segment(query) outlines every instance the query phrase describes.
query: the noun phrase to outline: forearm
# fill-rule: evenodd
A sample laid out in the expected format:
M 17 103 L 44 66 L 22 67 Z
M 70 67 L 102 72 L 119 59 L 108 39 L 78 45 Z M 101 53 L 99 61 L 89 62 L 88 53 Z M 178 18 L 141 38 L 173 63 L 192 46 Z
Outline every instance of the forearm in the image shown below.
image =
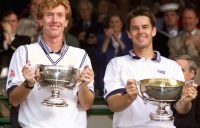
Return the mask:
M 103 40 L 102 50 L 101 48 L 102 53 L 105 53 L 107 51 L 110 39 L 109 37 L 105 37 L 104 42 Z
M 192 103 L 190 102 L 184 102 L 184 98 L 183 100 L 181 100 L 176 103 L 174 107 L 175 107 L 176 111 L 180 114 L 186 114 L 190 111 L 192 107 Z
M 21 104 L 27 97 L 31 90 L 31 89 L 26 88 L 23 84 L 25 83 L 22 83 L 22 84 L 15 88 L 9 95 L 9 101 L 13 106 L 17 106 Z
M 94 93 L 92 93 L 90 89 L 89 89 L 87 85 L 85 85 L 81 84 L 80 86 L 79 84 L 79 89 L 78 96 L 79 102 L 82 107 L 84 110 L 88 110 L 92 105 L 94 100 Z
M 174 111 L 174 116 L 175 118 L 174 123 L 177 128 L 200 128 L 200 111 L 197 109 L 199 108 L 197 104 L 196 106 L 195 102 L 194 104 L 191 105 L 193 105 L 192 108 L 189 113 L 185 114 L 180 114 L 176 111 Z
M 121 50 L 124 50 L 125 48 L 125 44 L 122 40 L 118 39 L 117 40 L 117 41 Z
M 133 102 L 135 98 L 131 98 L 128 94 L 121 95 L 123 94 L 118 94 L 108 97 L 107 101 L 108 105 L 111 110 L 111 111 L 116 112 L 117 112 L 121 111 L 125 109 Z

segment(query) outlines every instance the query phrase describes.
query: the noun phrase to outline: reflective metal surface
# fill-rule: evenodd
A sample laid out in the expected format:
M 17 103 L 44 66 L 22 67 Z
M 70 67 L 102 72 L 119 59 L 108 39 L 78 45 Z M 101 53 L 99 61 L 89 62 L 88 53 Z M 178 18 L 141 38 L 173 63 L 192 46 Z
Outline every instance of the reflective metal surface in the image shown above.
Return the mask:
M 182 81 L 176 80 L 164 79 L 160 79 L 156 78 L 158 79 L 145 79 L 140 81 L 142 85 L 143 85 L 145 89 L 145 93 L 147 93 L 149 97 L 154 98 L 154 100 L 159 101 L 176 101 L 180 96 L 182 91 L 182 87 L 186 84 Z
M 163 121 L 172 120 L 173 118 L 173 114 L 170 112 L 166 111 L 166 107 L 168 106 L 168 107 L 170 106 L 170 102 L 175 101 L 179 99 L 181 95 L 183 86 L 185 85 L 185 82 L 177 80 L 174 80 L 157 78 L 155 79 L 146 79 L 140 80 L 140 91 L 142 95 L 139 97 L 142 97 L 143 100 L 148 101 L 153 101 L 158 103 L 157 109 L 155 112 L 151 112 L 150 115 L 149 115 L 152 120 Z
M 79 77 L 79 70 L 75 68 L 71 67 L 60 66 L 54 65 L 38 65 L 39 71 L 38 83 L 39 83 L 41 87 L 49 86 L 48 87 L 50 88 L 52 95 L 51 93 L 51 97 L 46 98 L 42 103 L 42 104 L 50 106 L 54 106 L 63 107 L 67 106 L 67 103 L 61 98 L 60 97 L 60 91 L 61 91 L 66 88 L 69 89 L 73 89 L 78 81 Z

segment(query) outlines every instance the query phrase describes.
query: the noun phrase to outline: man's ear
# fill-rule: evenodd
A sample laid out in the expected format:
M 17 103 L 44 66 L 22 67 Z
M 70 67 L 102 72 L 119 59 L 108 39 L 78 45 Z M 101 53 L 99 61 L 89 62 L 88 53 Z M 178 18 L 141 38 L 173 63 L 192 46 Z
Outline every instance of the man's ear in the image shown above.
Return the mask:
M 129 38 L 130 40 L 131 38 L 131 34 L 129 30 L 127 30 L 127 34 Z
M 190 78 L 194 79 L 196 74 L 196 72 L 197 71 L 193 70 L 191 71 L 190 72 Z
M 69 22 L 69 20 L 66 20 L 64 27 L 65 26 L 66 28 Z
M 155 36 L 157 31 L 155 26 L 154 28 L 153 26 L 152 36 L 154 37 Z

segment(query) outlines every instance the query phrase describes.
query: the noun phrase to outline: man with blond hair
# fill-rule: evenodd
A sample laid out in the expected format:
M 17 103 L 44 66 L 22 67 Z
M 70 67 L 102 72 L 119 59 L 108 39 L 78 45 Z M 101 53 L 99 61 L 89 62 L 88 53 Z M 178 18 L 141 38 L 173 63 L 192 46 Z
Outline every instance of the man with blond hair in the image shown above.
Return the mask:
M 94 88 L 93 84 L 94 78 L 94 74 L 91 65 L 90 59 L 87 53 L 82 49 L 68 46 L 65 40 L 63 40 L 63 32 L 65 28 L 68 24 L 71 13 L 71 9 L 70 4 L 68 0 L 43 0 L 38 7 L 37 14 L 38 23 L 42 26 L 42 36 L 38 42 L 29 45 L 25 45 L 18 48 L 15 52 L 12 58 L 9 69 L 9 74 L 7 80 L 7 89 L 9 100 L 12 106 L 16 106 L 20 105 L 18 119 L 20 126 L 24 128 L 67 128 L 65 127 L 74 128 L 87 128 L 87 120 L 86 111 L 92 106 L 94 98 Z M 76 88 L 70 91 L 67 89 L 62 90 L 62 96 L 64 100 L 67 100 L 68 106 L 66 107 L 53 107 L 42 105 L 41 102 L 44 98 L 49 96 L 49 89 L 47 88 L 38 89 L 37 84 L 34 79 L 40 75 L 35 71 L 34 66 L 39 64 L 46 65 L 54 65 L 72 67 L 80 70 L 79 83 Z

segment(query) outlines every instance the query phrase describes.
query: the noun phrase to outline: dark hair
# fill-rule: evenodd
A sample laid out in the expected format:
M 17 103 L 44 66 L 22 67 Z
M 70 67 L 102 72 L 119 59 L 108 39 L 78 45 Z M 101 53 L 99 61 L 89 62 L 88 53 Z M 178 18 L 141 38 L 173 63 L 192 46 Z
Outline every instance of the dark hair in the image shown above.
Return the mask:
M 4 40 L 4 36 L 3 33 L 4 31 L 2 25 L 0 23 L 0 42 L 1 44 Z
M 18 16 L 16 12 L 13 10 L 6 10 L 8 11 L 3 12 L 1 16 L 1 21 L 6 17 L 12 15 L 12 14 L 16 15 L 18 21 Z
M 181 14 L 185 13 L 184 12 L 184 11 L 189 10 L 193 11 L 197 18 L 199 18 L 199 13 L 196 5 L 191 3 L 189 4 L 188 4 L 183 8 L 181 12 L 183 12 Z
M 122 15 L 120 11 L 113 11 L 112 13 L 111 11 L 105 19 L 104 27 L 107 28 L 111 27 L 109 25 L 109 23 L 111 18 L 115 16 L 118 17 L 119 17 L 120 21 L 121 19 L 122 24 L 124 24 L 123 21 Z
M 141 6 L 137 7 L 137 8 L 132 10 L 132 11 L 128 13 L 126 23 L 126 28 L 129 32 L 130 30 L 130 25 L 131 19 L 136 17 L 139 16 L 145 16 L 149 18 L 150 20 L 150 24 L 151 22 L 152 27 L 155 27 L 156 23 L 155 24 L 156 20 L 155 22 L 155 17 L 152 11 L 147 7 L 143 6 Z

